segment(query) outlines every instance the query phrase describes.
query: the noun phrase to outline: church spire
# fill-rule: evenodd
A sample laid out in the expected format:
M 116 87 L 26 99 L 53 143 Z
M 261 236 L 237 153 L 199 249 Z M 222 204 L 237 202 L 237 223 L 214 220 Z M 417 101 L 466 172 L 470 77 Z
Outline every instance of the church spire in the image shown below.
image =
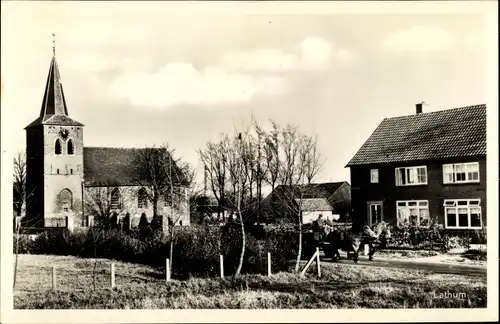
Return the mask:
M 55 35 L 56 34 L 52 33 L 53 39 L 53 55 L 50 66 L 46 84 L 45 91 L 40 114 L 40 117 L 49 117 L 49 115 L 68 115 L 68 113 L 63 91 L 62 85 L 60 81 L 60 77 L 59 70 L 55 55 Z
M 56 37 L 55 33 L 52 33 L 53 39 L 53 57 L 55 57 L 55 35 Z

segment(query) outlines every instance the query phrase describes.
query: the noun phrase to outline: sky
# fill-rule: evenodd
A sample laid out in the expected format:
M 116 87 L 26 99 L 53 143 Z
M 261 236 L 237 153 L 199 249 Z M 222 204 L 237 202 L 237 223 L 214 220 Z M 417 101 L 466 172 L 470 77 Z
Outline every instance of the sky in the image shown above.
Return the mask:
M 39 115 L 47 75 L 52 54 L 53 36 L 55 32 L 56 52 L 70 117 L 84 124 L 84 146 L 140 147 L 168 142 L 180 157 L 200 169 L 197 152 L 208 140 L 217 140 L 223 132 L 233 134 L 236 128 L 249 123 L 252 117 L 266 127 L 271 119 L 281 124 L 296 124 L 303 133 L 317 136 L 319 149 L 326 162 L 316 181 L 350 181 L 347 163 L 385 117 L 415 114 L 415 103 L 425 101 L 424 112 L 485 103 L 490 98 L 489 73 L 494 63 L 490 52 L 488 10 L 469 13 L 465 11 L 442 13 L 405 10 L 405 14 L 390 13 L 389 6 L 386 11 L 352 10 L 338 12 L 299 10 L 286 14 L 277 10 L 238 10 L 177 10 L 174 3 L 162 2 L 143 3 L 47 2 L 2 2 L 2 110 L 7 113 L 14 151 L 25 149 L 25 127 Z

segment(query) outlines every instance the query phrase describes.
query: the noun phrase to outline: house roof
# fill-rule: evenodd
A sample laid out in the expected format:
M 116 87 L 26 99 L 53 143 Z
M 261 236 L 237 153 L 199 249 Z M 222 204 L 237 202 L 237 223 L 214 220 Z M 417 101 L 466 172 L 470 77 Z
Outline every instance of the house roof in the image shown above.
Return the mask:
M 137 169 L 137 157 L 147 148 L 120 148 L 98 147 L 83 147 L 84 163 L 84 181 L 86 186 L 125 186 L 140 185 L 143 181 L 138 167 Z M 179 168 L 174 162 L 173 166 L 174 182 L 185 184 L 187 180 Z M 160 150 L 159 148 L 152 150 Z
M 51 125 L 74 126 L 82 126 L 84 125 L 68 117 L 68 112 L 63 89 L 60 78 L 59 68 L 54 54 L 51 61 L 42 103 L 39 117 L 29 124 L 26 128 L 42 125 Z
M 305 185 L 295 186 L 291 189 L 295 196 L 298 197 L 302 196 L 304 198 L 328 198 L 343 185 L 345 182 L 338 182 L 316 183 Z M 289 190 L 290 190 L 288 186 L 280 185 L 275 188 L 275 193 L 278 194 L 284 193 Z
M 302 211 L 331 211 L 333 210 L 328 201 L 326 198 L 309 198 L 307 199 L 295 199 L 296 203 L 300 206 Z
M 426 113 L 384 119 L 350 161 L 346 167 L 360 165 L 416 161 L 420 160 L 486 156 L 486 104 L 477 105 Z

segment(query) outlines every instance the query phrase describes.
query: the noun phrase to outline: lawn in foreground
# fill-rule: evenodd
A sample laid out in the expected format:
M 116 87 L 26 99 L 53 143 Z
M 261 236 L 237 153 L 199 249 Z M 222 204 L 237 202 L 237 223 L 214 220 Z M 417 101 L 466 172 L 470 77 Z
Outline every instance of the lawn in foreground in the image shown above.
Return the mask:
M 109 260 L 98 259 L 96 270 L 95 291 L 92 271 L 94 264 L 93 260 L 67 256 L 20 255 L 17 284 L 14 293 L 14 308 L 19 309 L 114 309 L 139 309 L 202 308 L 206 309 L 221 308 L 371 308 L 427 308 L 486 307 L 486 278 L 474 278 L 462 276 L 437 274 L 414 270 L 377 268 L 354 265 L 321 263 L 322 277 L 316 278 L 314 265 L 304 279 L 290 273 L 278 273 L 270 277 L 262 275 L 247 275 L 233 282 L 227 279 L 195 279 L 165 282 L 162 271 L 147 266 L 113 261 L 116 268 L 116 289 L 110 290 Z M 54 264 L 57 269 L 57 291 L 51 291 L 51 271 Z

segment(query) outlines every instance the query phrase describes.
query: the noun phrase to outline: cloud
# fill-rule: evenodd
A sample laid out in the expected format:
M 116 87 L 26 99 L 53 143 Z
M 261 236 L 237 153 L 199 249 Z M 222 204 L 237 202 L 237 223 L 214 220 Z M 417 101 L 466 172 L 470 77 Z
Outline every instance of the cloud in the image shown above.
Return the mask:
M 110 95 L 116 98 L 129 100 L 132 106 L 136 106 L 162 109 L 183 103 L 207 105 L 226 102 L 248 102 L 257 94 L 279 94 L 287 91 L 287 84 L 283 78 L 271 76 L 255 76 L 248 74 L 230 72 L 221 67 L 209 66 L 202 69 L 196 69 L 192 64 L 184 62 L 174 62 L 166 65 L 159 69 L 156 73 L 150 74 L 137 70 L 131 69 L 127 70 L 115 77 L 110 86 Z
M 246 52 L 232 52 L 226 55 L 224 60 L 227 65 L 245 70 L 263 70 L 267 71 L 282 70 L 288 70 L 296 68 L 298 64 L 298 58 L 295 54 L 285 53 L 276 49 L 257 49 L 257 50 Z
M 317 37 L 310 37 L 303 40 L 300 44 L 300 51 L 302 64 L 304 68 L 319 69 L 323 69 L 328 67 L 332 58 L 333 50 L 333 45 L 327 41 L 321 38 Z
M 383 45 L 385 49 L 396 51 L 439 51 L 451 49 L 455 44 L 455 39 L 449 32 L 436 26 L 428 25 L 424 25 L 420 26 L 415 26 L 409 29 L 399 31 L 389 35 L 383 42 Z
M 334 62 L 342 64 L 354 62 L 355 55 L 354 52 L 345 48 L 335 48 L 332 43 L 320 37 L 307 37 L 300 42 L 294 51 L 286 52 L 281 50 L 268 48 L 262 48 L 249 51 L 237 51 L 226 54 L 223 59 L 221 64 L 232 69 L 247 71 L 266 71 L 268 72 L 296 70 L 324 70 L 329 68 Z
M 319 37 L 308 37 L 299 42 L 294 51 L 284 51 L 272 48 L 259 48 L 249 51 L 233 51 L 223 55 L 220 61 L 214 65 L 207 65 L 202 68 L 197 68 L 192 62 L 171 62 L 158 69 L 153 73 L 147 73 L 143 67 L 137 67 L 123 60 L 112 60 L 108 63 L 98 61 L 87 63 L 96 69 L 108 66 L 120 67 L 122 71 L 111 81 L 109 95 L 114 99 L 128 100 L 133 106 L 163 109 L 181 104 L 192 104 L 206 107 L 210 107 L 218 103 L 241 103 L 248 102 L 259 95 L 275 95 L 289 92 L 292 84 L 296 79 L 294 75 L 286 74 L 276 76 L 274 72 L 284 71 L 325 70 L 330 69 L 334 60 L 342 65 L 351 64 L 358 59 L 355 53 L 345 48 L 336 48 L 328 41 Z

